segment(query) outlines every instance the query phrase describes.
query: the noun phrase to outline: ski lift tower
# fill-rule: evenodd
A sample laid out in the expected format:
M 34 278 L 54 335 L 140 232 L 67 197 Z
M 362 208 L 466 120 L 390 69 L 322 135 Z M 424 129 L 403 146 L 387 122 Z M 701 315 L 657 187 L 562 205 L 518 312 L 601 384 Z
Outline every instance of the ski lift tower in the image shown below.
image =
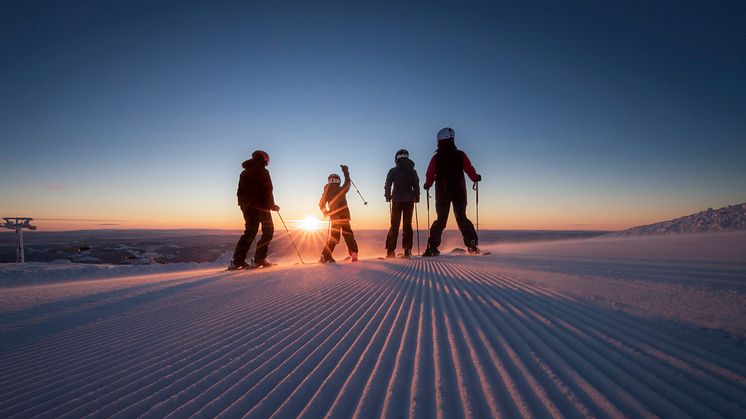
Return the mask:
M 4 228 L 12 229 L 16 231 L 17 243 L 17 263 L 25 263 L 24 245 L 23 238 L 23 229 L 27 228 L 30 230 L 37 230 L 36 226 L 29 224 L 34 219 L 26 217 L 3 217 L 4 222 L 1 226 Z

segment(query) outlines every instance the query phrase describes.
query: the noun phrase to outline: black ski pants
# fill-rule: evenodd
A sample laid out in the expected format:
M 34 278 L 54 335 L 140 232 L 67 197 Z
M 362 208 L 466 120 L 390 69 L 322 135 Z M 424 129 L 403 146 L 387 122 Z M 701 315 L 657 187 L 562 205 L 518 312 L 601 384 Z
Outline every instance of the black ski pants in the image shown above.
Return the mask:
M 466 200 L 460 200 L 444 199 L 436 202 L 436 211 L 437 217 L 430 229 L 430 235 L 428 241 L 429 247 L 436 248 L 440 246 L 441 242 L 442 233 L 445 228 L 449 214 L 451 205 L 453 205 L 454 213 L 459 229 L 463 237 L 463 241 L 466 246 L 476 246 L 478 243 L 478 238 L 473 223 L 466 217 Z
M 403 217 L 403 224 L 402 245 L 404 249 L 411 250 L 413 243 L 413 236 L 412 219 L 415 202 L 393 202 L 391 209 L 390 228 L 388 232 L 385 245 L 387 250 L 392 251 L 396 249 L 400 222 Z
M 273 237 L 274 227 L 272 217 L 269 210 L 252 208 L 242 209 L 243 215 L 245 222 L 245 229 L 235 248 L 233 259 L 235 263 L 245 262 L 250 247 L 258 232 L 260 223 L 262 227 L 262 235 L 256 246 L 254 261 L 259 262 L 266 260 L 268 252 L 269 245 Z
M 331 229 L 328 241 L 325 246 L 323 253 L 323 256 L 331 257 L 331 256 L 336 246 L 340 241 L 342 235 L 348 248 L 349 253 L 358 253 L 358 246 L 353 233 L 350 222 L 349 220 L 332 220 Z

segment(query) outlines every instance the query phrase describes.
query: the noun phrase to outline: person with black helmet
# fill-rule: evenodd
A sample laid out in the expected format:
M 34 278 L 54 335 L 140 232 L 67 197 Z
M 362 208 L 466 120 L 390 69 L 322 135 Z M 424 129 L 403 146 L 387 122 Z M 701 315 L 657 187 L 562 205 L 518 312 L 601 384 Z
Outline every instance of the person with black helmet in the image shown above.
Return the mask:
M 252 153 L 252 159 L 243 162 L 237 192 L 238 204 L 242 211 L 245 222 L 245 229 L 236 246 L 234 256 L 227 270 L 235 270 L 253 267 L 265 267 L 273 265 L 267 261 L 267 255 L 274 231 L 273 221 L 270 211 L 279 211 L 280 207 L 275 204 L 273 193 L 273 187 L 270 175 L 266 168 L 270 160 L 269 155 L 261 150 L 257 150 Z M 246 259 L 249 249 L 257 234 L 260 223 L 262 230 L 262 236 L 257 244 L 252 265 L 247 264 Z
M 445 228 L 451 205 L 453 206 L 455 218 L 462 234 L 464 243 L 471 254 L 479 253 L 477 234 L 473 224 L 466 216 L 467 194 L 464 171 L 473 182 L 478 182 L 482 179 L 471 163 L 467 155 L 455 146 L 455 131 L 451 128 L 447 127 L 440 130 L 437 135 L 438 147 L 428 166 L 424 187 L 426 191 L 435 183 L 436 219 L 431 226 L 427 249 L 422 255 L 426 257 L 439 255 L 438 247 L 441 243 L 442 232 Z
M 402 245 L 404 249 L 404 257 L 408 258 L 412 255 L 411 251 L 413 243 L 412 217 L 415 203 L 419 202 L 420 194 L 419 179 L 413 161 L 409 159 L 409 152 L 405 149 L 399 149 L 395 155 L 395 166 L 389 170 L 384 187 L 384 195 L 387 202 L 391 202 L 390 227 L 386 240 L 387 259 L 395 257 L 399 226 L 403 217 L 403 224 Z
M 335 262 L 332 254 L 336 246 L 340 241 L 341 236 L 343 236 L 348 248 L 349 254 L 352 262 L 358 262 L 358 247 L 350 224 L 351 217 L 346 198 L 346 195 L 350 188 L 351 184 L 351 180 L 348 167 L 342 164 L 341 168 L 344 176 L 344 184 L 341 183 L 340 175 L 334 173 L 329 175 L 327 184 L 325 186 L 319 203 L 319 207 L 324 215 L 330 218 L 330 236 L 323 250 L 319 263 L 326 263 Z

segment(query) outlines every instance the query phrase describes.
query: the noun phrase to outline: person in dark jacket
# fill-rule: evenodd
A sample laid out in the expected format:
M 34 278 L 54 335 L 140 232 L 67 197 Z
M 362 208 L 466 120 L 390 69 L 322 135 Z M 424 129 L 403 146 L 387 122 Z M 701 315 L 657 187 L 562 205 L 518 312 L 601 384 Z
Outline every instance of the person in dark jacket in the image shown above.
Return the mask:
M 254 266 L 267 266 L 271 265 L 267 260 L 268 249 L 274 233 L 274 227 L 270 210 L 279 211 L 280 207 L 275 204 L 273 194 L 273 187 L 270 175 L 266 167 L 270 163 L 269 155 L 261 150 L 257 150 L 252 153 L 252 159 L 243 162 L 237 192 L 237 199 L 245 221 L 245 229 L 236 246 L 233 258 L 228 268 L 230 270 L 242 269 L 250 267 L 246 260 L 249 249 L 257 234 L 260 223 L 262 228 L 262 236 L 257 244 L 253 261 Z
M 477 234 L 473 224 L 466 216 L 467 194 L 464 171 L 474 183 L 481 181 L 481 175 L 477 174 L 467 155 L 455 146 L 455 131 L 448 127 L 438 131 L 438 148 L 427 169 L 424 189 L 428 190 L 435 183 L 436 194 L 435 198 L 436 218 L 430 229 L 430 236 L 428 240 L 428 246 L 423 256 L 435 256 L 439 254 L 438 248 L 441 243 L 442 232 L 445 228 L 451 205 L 453 206 L 455 217 L 465 245 L 470 253 L 479 253 Z
M 340 236 L 344 236 L 345 241 L 347 245 L 351 261 L 356 262 L 358 259 L 358 247 L 351 226 L 351 217 L 346 198 L 346 195 L 350 188 L 351 183 L 348 166 L 342 165 L 342 169 L 345 180 L 343 185 L 338 174 L 332 174 L 328 176 L 328 183 L 324 186 L 324 190 L 319 203 L 319 207 L 325 217 L 330 217 L 330 237 L 324 248 L 319 262 L 324 263 L 335 262 L 332 256 L 332 254 L 336 246 L 340 241 Z
M 416 171 L 414 162 L 409 159 L 409 152 L 405 149 L 399 149 L 395 155 L 395 166 L 388 172 L 384 188 L 386 201 L 391 202 L 390 227 L 386 240 L 387 258 L 395 257 L 395 250 L 400 222 L 403 216 L 403 228 L 402 243 L 404 250 L 404 257 L 410 258 L 413 241 L 412 217 L 415 203 L 419 202 L 420 194 L 419 179 Z

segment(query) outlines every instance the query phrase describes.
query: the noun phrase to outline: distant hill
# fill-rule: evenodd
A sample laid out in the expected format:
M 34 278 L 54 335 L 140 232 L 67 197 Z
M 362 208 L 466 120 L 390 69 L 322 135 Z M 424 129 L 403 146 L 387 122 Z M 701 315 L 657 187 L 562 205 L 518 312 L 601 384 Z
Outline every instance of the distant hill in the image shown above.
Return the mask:
M 630 236 L 691 233 L 713 232 L 724 231 L 746 230 L 746 203 L 745 203 L 725 207 L 715 210 L 711 208 L 694 214 L 652 224 L 634 227 L 621 231 L 610 233 L 611 236 Z

